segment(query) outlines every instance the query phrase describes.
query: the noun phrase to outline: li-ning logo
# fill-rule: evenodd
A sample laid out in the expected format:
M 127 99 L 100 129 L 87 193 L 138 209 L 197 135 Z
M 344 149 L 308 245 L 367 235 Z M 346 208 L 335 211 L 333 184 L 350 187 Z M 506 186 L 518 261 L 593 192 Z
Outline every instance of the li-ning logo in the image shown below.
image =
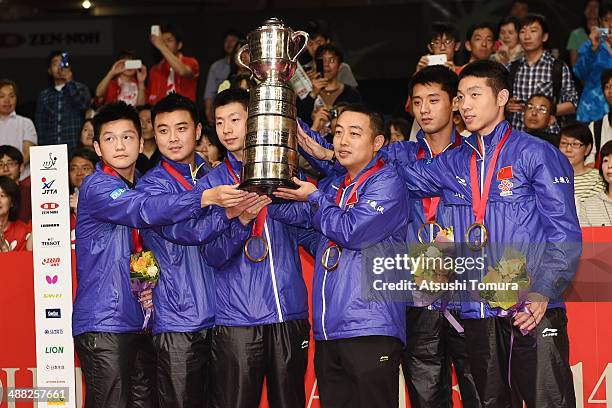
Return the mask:
M 308 340 L 304 340 L 302 343 L 301 348 L 304 349 L 308 347 L 309 343 L 309 341 Z
M 47 161 L 48 160 L 43 161 L 42 166 L 43 168 L 40 170 L 57 170 L 55 166 L 55 165 L 57 161 L 57 157 L 53 157 L 52 153 L 49 153 L 49 160 Z
M 556 337 L 558 334 L 556 329 L 545 328 L 542 332 L 542 337 Z
M 54 238 L 48 238 L 47 241 L 42 241 L 41 244 L 44 247 L 56 247 L 60 245 L 60 241 L 58 240 L 54 240 Z
M 46 318 L 61 318 L 61 309 L 45 309 L 45 312 Z
M 56 190 L 53 186 L 55 179 L 51 180 L 47 182 L 47 180 L 44 176 L 41 180 L 42 184 L 42 194 L 45 195 L 53 195 L 57 194 L 57 188 Z
M 58 280 L 58 275 L 55 275 L 51 276 L 47 275 L 46 278 L 47 283 L 50 284 L 56 284 Z
M 60 258 L 58 257 L 56 258 L 47 258 L 43 259 L 42 264 L 44 266 L 49 266 L 56 267 L 60 265 Z

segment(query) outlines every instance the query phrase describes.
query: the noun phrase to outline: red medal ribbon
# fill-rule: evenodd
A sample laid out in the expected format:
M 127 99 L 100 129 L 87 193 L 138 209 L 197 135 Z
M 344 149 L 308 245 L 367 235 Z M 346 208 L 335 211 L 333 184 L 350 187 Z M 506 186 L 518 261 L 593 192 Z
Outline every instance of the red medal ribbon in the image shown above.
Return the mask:
M 142 240 L 140 236 L 137 228 L 132 228 L 131 233 L 133 253 L 138 253 L 143 251 L 143 247 Z M 102 171 L 114 177 L 121 178 L 119 174 L 112 168 L 106 164 L 107 163 L 102 162 Z
M 424 208 L 426 221 L 429 222 L 435 222 L 436 218 L 437 208 L 439 204 L 441 198 L 439 197 L 430 197 L 422 198 L 422 203 Z M 452 146 L 448 146 L 452 149 L 461 145 L 461 136 L 455 129 L 455 140 Z M 425 156 L 425 152 L 423 147 L 419 147 L 416 158 L 418 160 L 422 160 Z M 432 152 L 432 158 L 438 155 Z
M 360 176 L 354 184 L 351 190 L 347 199 L 341 209 L 345 209 L 347 205 L 354 204 L 358 202 L 357 197 L 357 191 L 358 187 L 362 184 L 372 175 L 384 167 L 385 162 L 381 159 L 379 159 L 374 166 Z M 351 182 L 349 175 L 347 174 L 345 178 L 339 188 L 336 196 L 335 201 L 336 205 L 340 206 L 341 197 L 344 190 Z M 336 245 L 330 239 L 328 246 Z
M 262 236 L 267 216 L 267 207 L 263 207 L 265 208 L 261 209 L 256 218 L 253 227 L 251 236 L 261 237 Z M 230 162 L 227 157 L 223 160 L 235 184 L 239 184 L 240 181 Z
M 176 180 L 187 190 L 191 190 L 193 189 L 193 185 L 186 180 L 171 164 L 165 161 L 161 161 L 161 166 Z
M 511 134 L 512 128 L 509 126 L 504 135 L 496 147 L 488 167 L 487 169 L 482 196 L 480 195 L 477 168 L 477 159 L 475 150 L 472 154 L 470 164 L 470 182 L 472 194 L 472 204 L 473 212 L 476 218 L 475 223 L 483 223 L 485 217 L 486 207 L 488 201 L 489 193 L 498 157 L 503 146 Z

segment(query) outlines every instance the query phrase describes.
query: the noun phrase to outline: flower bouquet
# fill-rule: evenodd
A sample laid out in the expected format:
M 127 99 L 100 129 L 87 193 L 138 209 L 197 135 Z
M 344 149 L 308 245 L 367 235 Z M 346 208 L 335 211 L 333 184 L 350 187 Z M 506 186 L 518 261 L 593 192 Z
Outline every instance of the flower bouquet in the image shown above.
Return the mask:
M 155 257 L 151 251 L 141 251 L 131 255 L 130 261 L 130 275 L 132 292 L 138 299 L 144 290 L 153 289 L 157 283 L 160 271 L 159 265 Z M 146 328 L 154 310 L 143 308 L 144 320 L 142 329 Z
M 480 290 L 480 296 L 489 303 L 490 307 L 499 307 L 505 310 L 510 309 L 518 305 L 522 295 L 526 293 L 530 285 L 530 281 L 527 273 L 525 256 L 520 252 L 510 249 L 506 249 L 503 256 L 494 267 L 489 267 L 487 273 L 483 278 L 484 290 Z

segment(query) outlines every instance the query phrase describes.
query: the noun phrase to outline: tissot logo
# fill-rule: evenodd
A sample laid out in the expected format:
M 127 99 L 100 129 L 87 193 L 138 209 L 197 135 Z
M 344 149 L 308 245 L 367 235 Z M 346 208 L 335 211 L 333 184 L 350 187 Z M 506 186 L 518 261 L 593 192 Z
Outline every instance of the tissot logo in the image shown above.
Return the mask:
M 55 183 L 55 179 L 49 180 L 47 178 L 43 177 L 41 180 L 42 184 L 42 194 L 45 195 L 56 195 L 57 193 L 57 189 L 53 187 L 54 183 Z
M 60 265 L 60 261 L 61 261 L 59 257 L 54 257 L 56 258 L 51 257 L 53 258 L 44 258 L 42 261 L 42 265 L 45 266 L 49 266 L 56 267 Z
M 59 309 L 45 309 L 45 312 L 46 318 L 61 318 L 61 309 L 57 308 Z
M 51 154 L 53 153 L 49 153 L 49 160 L 47 160 L 43 161 L 41 170 L 57 170 L 55 166 L 55 165 L 57 161 L 57 157 L 55 157 Z
M 54 238 L 49 238 L 45 241 L 42 241 L 41 244 L 44 247 L 56 247 L 60 245 L 60 241 L 58 240 L 54 240 Z

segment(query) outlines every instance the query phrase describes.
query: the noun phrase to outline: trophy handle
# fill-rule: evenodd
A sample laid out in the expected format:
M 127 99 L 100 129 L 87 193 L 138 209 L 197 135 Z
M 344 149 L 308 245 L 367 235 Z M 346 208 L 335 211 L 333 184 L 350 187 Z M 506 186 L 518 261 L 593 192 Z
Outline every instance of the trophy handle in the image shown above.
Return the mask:
M 241 58 L 244 51 L 249 51 L 249 46 L 250 45 L 246 44 L 240 48 L 236 54 L 235 59 L 235 63 L 240 66 L 247 69 L 252 73 L 253 73 L 250 67 L 243 63 Z
M 295 43 L 295 40 L 299 37 L 303 37 L 304 39 L 304 43 L 300 50 L 292 57 L 290 58 L 291 62 L 295 62 L 298 56 L 303 52 L 307 45 L 309 39 L 309 35 L 306 32 L 302 31 L 297 31 L 292 34 L 291 38 L 292 42 L 287 44 L 289 49 L 290 44 Z M 290 55 L 290 51 L 288 48 L 288 55 Z

